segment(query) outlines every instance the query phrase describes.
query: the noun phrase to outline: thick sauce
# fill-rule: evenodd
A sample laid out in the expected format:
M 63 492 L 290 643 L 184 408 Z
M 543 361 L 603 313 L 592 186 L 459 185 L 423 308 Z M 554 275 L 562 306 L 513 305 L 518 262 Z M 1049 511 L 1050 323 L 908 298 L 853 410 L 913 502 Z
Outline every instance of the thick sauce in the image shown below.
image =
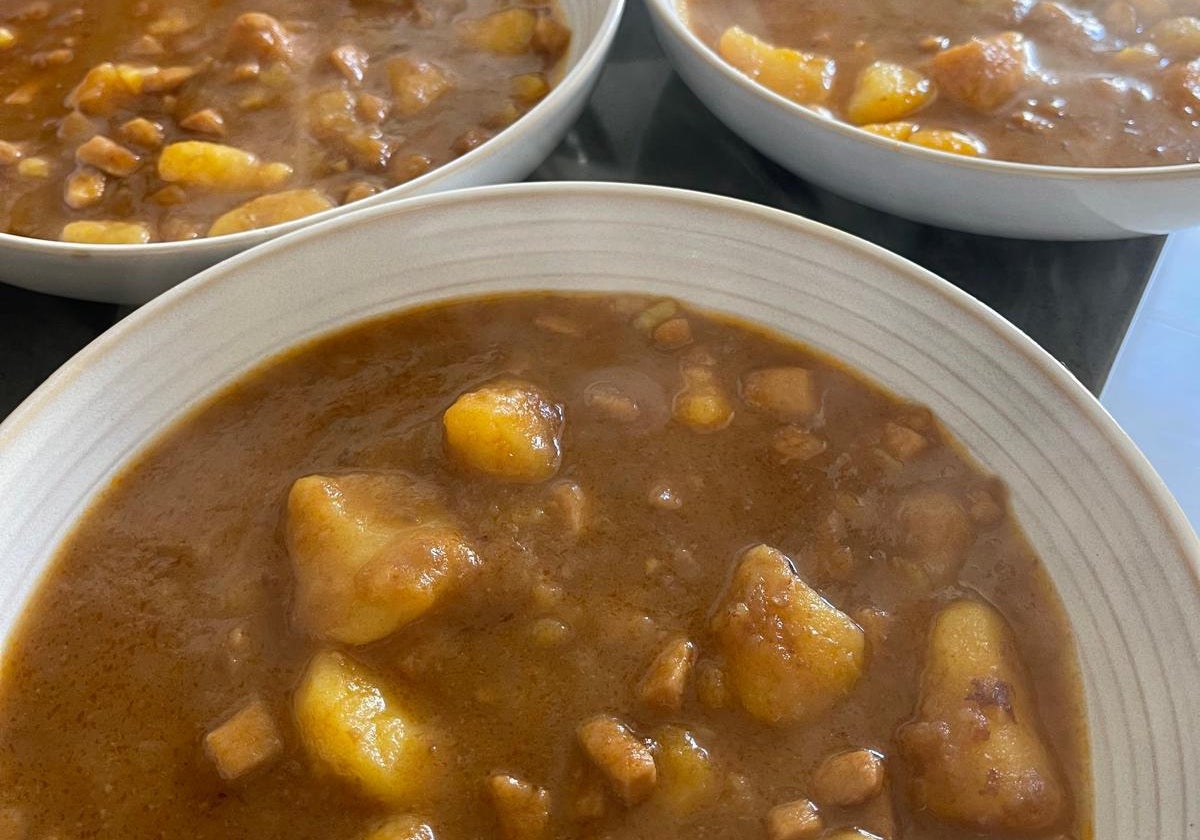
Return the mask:
M 736 25 L 772 46 L 800 52 L 802 59 L 775 57 L 789 68 L 762 69 L 762 54 L 750 57 L 726 40 L 721 51 L 728 61 L 783 94 L 890 137 L 957 153 L 1033 163 L 1075 166 L 1146 166 L 1200 162 L 1200 5 L 1194 0 L 1079 0 L 1072 2 L 924 0 L 687 0 L 682 4 L 690 26 L 710 45 L 721 46 L 723 33 Z M 868 67 L 878 62 L 903 68 L 907 73 L 877 73 L 873 85 L 863 82 Z M 796 63 L 811 70 L 802 82 L 796 81 Z M 884 107 L 865 107 L 871 99 Z
M 34 0 L 0 7 L 0 231 L 40 238 L 92 242 L 181 240 L 263 226 L 296 218 L 403 183 L 474 148 L 520 117 L 547 93 L 570 36 L 549 0 L 260 0 Z
M 932 619 L 952 603 L 991 602 L 1009 623 L 1035 698 L 1017 722 L 1041 738 L 1061 775 L 1064 799 L 1038 836 L 1091 837 L 1083 708 L 1070 631 L 1047 577 L 1007 510 L 1003 487 L 966 462 L 926 409 L 896 400 L 831 360 L 748 326 L 642 299 L 535 295 L 464 301 L 391 316 L 312 343 L 269 362 L 174 427 L 112 485 L 65 544 L 9 645 L 0 680 L 0 838 L 361 838 L 388 816 L 413 814 L 444 840 L 503 837 L 726 838 L 782 837 L 783 812 L 764 830 L 771 808 L 802 798 L 814 799 L 828 830 L 853 826 L 893 840 L 977 836 L 961 824 L 934 819 L 917 804 L 919 768 L 901 733 L 916 714 Z M 296 603 L 295 480 L 348 471 L 425 481 L 477 554 L 478 564 L 423 616 L 365 646 L 314 639 L 327 616 Z M 720 627 L 747 610 L 728 595 L 738 558 L 761 542 L 792 557 L 795 575 L 865 631 L 865 664 L 851 691 L 808 720 L 763 722 L 730 685 L 735 646 Z M 402 696 L 408 712 L 438 745 L 419 765 L 424 783 L 386 802 L 320 762 L 298 720 L 297 684 L 318 650 L 340 650 Z M 491 478 L 449 451 L 442 413 L 464 393 L 497 381 L 529 382 L 561 411 L 561 459 L 548 480 L 519 483 Z M 651 744 L 659 775 L 652 793 L 631 806 L 581 749 L 578 727 L 597 714 L 613 715 Z M 246 773 L 223 779 L 206 736 L 255 697 L 278 739 Z M 541 787 L 549 815 L 540 831 L 502 830 L 485 780 L 498 772 Z M 886 780 L 851 805 L 817 769 L 830 754 L 871 749 L 886 763 Z M 672 705 L 648 701 L 643 677 L 657 655 L 683 636 L 697 657 Z M 807 407 L 754 372 L 803 368 L 816 403 Z M 964 533 L 948 573 L 916 559 L 954 529 Z M 683 742 L 683 729 L 708 755 L 688 773 L 665 754 Z M 985 688 L 1010 714 L 1020 690 L 992 679 Z M 949 502 L 920 514 L 900 515 L 931 495 Z M 972 708 L 987 733 L 988 703 L 975 697 Z

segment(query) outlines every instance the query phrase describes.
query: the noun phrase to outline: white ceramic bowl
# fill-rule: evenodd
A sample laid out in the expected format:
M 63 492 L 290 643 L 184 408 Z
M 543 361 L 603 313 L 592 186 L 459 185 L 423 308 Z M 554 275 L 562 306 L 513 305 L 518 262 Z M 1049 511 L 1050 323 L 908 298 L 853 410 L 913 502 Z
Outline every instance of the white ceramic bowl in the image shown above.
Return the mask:
M 211 269 L 132 314 L 70 361 L 0 426 L 0 639 L 4 638 L 70 526 L 115 472 L 163 429 L 250 368 L 305 339 L 390 311 L 447 298 L 519 290 L 625 290 L 667 295 L 758 322 L 839 357 L 893 391 L 930 406 L 984 468 L 1008 482 L 1016 514 L 1053 578 L 1075 630 L 1087 700 L 1094 782 L 1096 840 L 1195 840 L 1200 804 L 1200 544 L 1152 468 L 1091 396 L 1043 350 L 983 305 L 919 267 L 853 237 L 782 212 L 723 198 L 650 187 L 557 183 L 497 187 L 433 196 L 364 211 L 274 241 Z
M 0 233 L 0 281 L 42 292 L 90 300 L 130 304 L 141 304 L 197 272 L 250 247 L 290 231 L 366 207 L 446 190 L 521 180 L 534 170 L 553 150 L 582 111 L 602 69 L 620 20 L 625 0 L 560 0 L 561 9 L 574 32 L 561 79 L 548 95 L 517 122 L 480 147 L 420 177 L 353 204 L 334 208 L 302 219 L 254 231 L 197 240 L 139 245 L 96 246 L 54 242 Z
M 1143 234 L 1160 234 L 1200 224 L 1200 164 L 1128 168 L 1096 168 L 1049 166 L 970 158 L 884 138 L 805 108 L 755 83 L 728 64 L 689 29 L 681 17 L 677 0 L 645 0 L 661 45 L 688 86 L 726 125 L 768 156 L 805 179 L 867 205 L 922 222 L 984 234 L 1035 239 L 1111 239 Z

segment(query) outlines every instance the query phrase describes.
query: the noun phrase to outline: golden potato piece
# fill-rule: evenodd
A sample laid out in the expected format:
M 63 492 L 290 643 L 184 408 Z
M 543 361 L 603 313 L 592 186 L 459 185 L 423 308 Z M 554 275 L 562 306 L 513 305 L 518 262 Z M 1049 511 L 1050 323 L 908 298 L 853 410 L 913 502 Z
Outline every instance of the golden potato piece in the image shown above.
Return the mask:
M 163 149 L 158 162 L 158 174 L 164 181 L 219 191 L 236 191 L 270 189 L 286 181 L 292 175 L 292 167 L 282 163 L 264 163 L 255 154 L 227 145 L 203 141 L 183 141 L 170 144 Z
M 510 8 L 479 18 L 461 21 L 457 26 L 459 36 L 467 43 L 475 48 L 501 55 L 516 55 L 529 52 L 532 48 L 538 20 L 534 11 L 522 8 Z
M 347 644 L 364 644 L 384 637 L 429 611 L 479 565 L 479 559 L 442 508 L 436 493 L 429 487 L 401 473 L 374 474 L 362 473 L 333 476 L 311 475 L 294 482 L 287 501 L 285 538 L 296 579 L 294 615 L 298 624 L 314 636 Z
M 435 834 L 430 826 L 416 817 L 409 815 L 403 815 L 388 819 L 366 834 L 363 840 L 435 840 Z
M 395 111 L 403 116 L 412 116 L 426 109 L 453 87 L 452 83 L 442 70 L 431 62 L 415 61 L 402 57 L 395 57 L 388 62 L 387 66 Z
M 251 200 L 220 216 L 210 227 L 207 236 L 217 236 L 267 227 L 311 215 L 333 207 L 334 203 L 320 191 L 311 188 L 293 190 L 264 195 Z
M 986 143 L 970 135 L 957 131 L 941 129 L 922 129 L 913 133 L 909 138 L 909 143 L 954 154 L 975 157 L 986 154 L 987 150 Z
M 719 431 L 729 425 L 734 415 L 734 406 L 710 367 L 703 365 L 689 365 L 683 368 L 681 374 L 683 382 L 681 390 L 674 396 L 672 404 L 672 416 L 678 421 L 698 432 L 705 433 Z
M 489 795 L 498 817 L 505 840 L 539 840 L 546 835 L 550 817 L 550 795 L 545 789 L 520 780 L 513 776 L 505 774 L 495 774 L 488 778 L 487 787 Z
M 958 574 L 975 539 L 975 529 L 969 515 L 954 497 L 942 491 L 917 488 L 902 499 L 897 506 L 895 517 L 899 527 L 902 552 L 897 558 L 908 572 L 932 585 L 941 585 L 951 582 Z
M 867 124 L 859 126 L 864 130 L 886 138 L 901 141 L 907 141 L 917 129 L 916 124 L 909 122 L 892 122 L 888 123 Z
M 932 102 L 935 94 L 932 81 L 917 71 L 891 62 L 877 61 L 863 69 L 857 78 L 854 89 L 845 107 L 846 118 L 851 122 L 859 125 L 891 122 L 902 119 L 920 110 Z
M 368 796 L 390 805 L 403 805 L 427 786 L 434 771 L 432 738 L 375 674 L 343 654 L 327 650 L 317 653 L 309 663 L 294 698 L 294 716 L 300 738 L 312 764 L 318 769 L 352 783 Z
M 729 64 L 772 91 L 801 104 L 824 103 L 828 98 L 835 78 L 836 64 L 832 58 L 771 45 L 737 26 L 726 29 L 718 43 L 718 52 Z
M 1022 35 L 1010 32 L 986 39 L 974 39 L 942 51 L 933 57 L 931 64 L 932 74 L 940 92 L 955 101 L 981 113 L 991 113 L 1013 99 L 1025 83 L 1029 70 Z
M 820 409 L 820 396 L 813 375 L 809 370 L 799 367 L 771 367 L 750 372 L 742 377 L 741 390 L 743 400 L 752 408 L 772 415 L 785 422 L 799 422 L 810 418 Z
M 847 696 L 857 683 L 865 663 L 865 639 L 862 629 L 797 576 L 789 559 L 776 549 L 760 544 L 744 552 L 732 580 L 718 607 L 712 623 L 713 632 L 726 660 L 728 676 L 735 693 L 750 715 L 774 725 L 803 723 L 814 720 Z
M 529 382 L 511 381 L 487 385 L 461 395 L 443 414 L 444 443 L 450 454 L 468 467 L 500 480 L 522 483 L 536 483 L 551 478 L 558 470 L 561 460 L 562 408 L 551 401 Z
M 578 737 L 586 755 L 601 772 L 617 794 L 628 805 L 634 805 L 646 799 L 651 793 L 657 783 L 657 770 L 653 755 L 649 748 L 616 718 L 606 715 L 599 715 L 583 723 L 578 730 Z
M 158 69 L 154 67 L 143 67 L 105 62 L 91 68 L 80 82 L 66 97 L 65 104 L 71 108 L 78 108 L 81 112 L 91 115 L 108 116 L 129 103 L 142 92 L 146 77 Z
M 768 840 L 814 840 L 824 829 L 824 822 L 815 804 L 803 798 L 773 807 L 768 813 L 766 821 Z
M 691 732 L 679 726 L 667 726 L 656 733 L 655 741 L 657 745 L 654 756 L 658 774 L 658 782 L 651 801 L 679 818 L 697 812 L 713 802 L 721 793 L 721 778 L 708 751 L 701 747 Z
M 868 749 L 854 749 L 829 756 L 822 761 L 815 771 L 811 783 L 812 795 L 815 800 L 823 805 L 849 807 L 860 805 L 879 795 L 884 787 L 886 776 L 884 757 L 878 752 Z
M 685 689 L 696 659 L 696 646 L 685 637 L 677 637 L 669 642 L 653 660 L 638 687 L 639 699 L 646 705 L 652 708 L 665 711 L 676 711 L 681 708 Z
M 151 235 L 148 226 L 142 223 L 107 220 L 95 220 L 93 221 L 78 221 L 69 223 L 61 230 L 60 241 L 85 244 L 143 244 L 151 241 Z
M 932 623 L 915 720 L 901 728 L 897 739 L 912 769 L 910 795 L 917 809 L 926 809 L 941 819 L 981 832 L 1041 832 L 1055 826 L 1062 818 L 1067 796 L 1056 765 L 1040 734 L 1034 697 L 1008 624 L 994 608 L 978 601 L 958 600 L 943 608 Z
M 256 699 L 245 706 L 229 719 L 208 733 L 204 740 L 205 753 L 214 764 L 219 775 L 226 780 L 236 779 L 267 763 L 279 755 L 284 745 L 271 712 L 261 699 Z

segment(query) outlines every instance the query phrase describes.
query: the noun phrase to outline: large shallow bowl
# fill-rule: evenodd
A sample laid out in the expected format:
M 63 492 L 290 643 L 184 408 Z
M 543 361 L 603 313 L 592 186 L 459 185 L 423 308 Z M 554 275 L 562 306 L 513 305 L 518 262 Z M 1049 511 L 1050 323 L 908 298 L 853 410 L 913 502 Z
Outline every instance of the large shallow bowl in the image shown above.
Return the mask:
M 700 194 L 626 185 L 537 184 L 470 190 L 368 210 L 279 239 L 213 268 L 131 315 L 74 358 L 0 426 L 0 637 L 5 637 L 70 526 L 117 470 L 180 416 L 262 361 L 306 339 L 377 315 L 440 299 L 517 290 L 624 290 L 666 295 L 758 322 L 839 357 L 894 391 L 930 406 L 981 464 L 1007 481 L 1018 517 L 1057 585 L 1076 635 L 1088 706 L 1097 840 L 1195 840 L 1200 815 L 1200 546 L 1159 478 L 1101 407 L 1064 369 L 1016 329 L 970 297 L 913 264 L 842 233 L 776 210 Z
M 1048 166 L 964 157 L 884 138 L 799 105 L 755 83 L 728 64 L 688 28 L 681 16 L 680 0 L 645 0 L 661 45 L 688 86 L 729 127 L 769 157 L 804 178 L 867 205 L 922 222 L 984 234 L 1035 239 L 1109 239 L 1145 234 L 1160 234 L 1200 224 L 1200 164 L 1115 168 Z
M 574 34 L 564 62 L 563 77 L 547 96 L 518 121 L 482 146 L 418 178 L 358 202 L 268 228 L 212 238 L 141 245 L 95 246 L 34 239 L 0 233 L 0 281 L 42 292 L 90 300 L 139 305 L 203 269 L 241 251 L 292 230 L 364 208 L 414 196 L 467 187 L 522 180 L 546 158 L 580 114 L 601 71 L 621 18 L 624 0 L 559 0 L 560 6 Z

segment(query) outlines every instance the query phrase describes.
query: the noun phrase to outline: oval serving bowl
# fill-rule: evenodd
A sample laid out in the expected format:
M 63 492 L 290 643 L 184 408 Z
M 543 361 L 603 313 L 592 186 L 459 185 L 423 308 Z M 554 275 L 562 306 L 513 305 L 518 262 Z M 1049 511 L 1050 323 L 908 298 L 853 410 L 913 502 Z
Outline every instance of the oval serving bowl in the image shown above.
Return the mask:
M 547 157 L 581 113 L 601 71 L 620 22 L 625 0 L 558 0 L 574 36 L 564 60 L 562 78 L 534 108 L 490 141 L 418 178 L 352 204 L 336 207 L 304 218 L 265 228 L 211 238 L 140 245 L 84 245 L 22 237 L 0 232 L 0 281 L 32 290 L 89 300 L 139 305 L 199 271 L 234 254 L 292 230 L 367 207 L 445 190 L 522 180 Z
M 691 30 L 682 18 L 677 0 L 645 0 L 660 44 L 687 85 L 727 126 L 772 159 L 807 180 L 869 206 L 926 223 L 983 234 L 1034 239 L 1090 240 L 1166 233 L 1200 224 L 1200 164 L 1113 168 L 1052 166 L 965 157 L 881 137 L 797 104 L 761 86 L 729 65 Z
M 836 356 L 892 391 L 929 406 L 979 463 L 1008 483 L 1016 515 L 1054 580 L 1076 635 L 1088 711 L 1096 840 L 1193 838 L 1200 811 L 1200 597 L 1200 544 L 1152 468 L 1089 393 L 1031 340 L 965 293 L 903 259 L 842 233 L 782 212 L 723 198 L 646 186 L 559 183 L 481 188 L 366 210 L 267 244 L 205 272 L 131 315 L 71 360 L 0 426 L 0 638 L 7 636 L 61 540 L 113 474 L 174 421 L 265 359 L 308 339 L 384 313 L 454 297 L 524 290 L 631 291 L 676 297 L 700 307 L 749 319 Z

